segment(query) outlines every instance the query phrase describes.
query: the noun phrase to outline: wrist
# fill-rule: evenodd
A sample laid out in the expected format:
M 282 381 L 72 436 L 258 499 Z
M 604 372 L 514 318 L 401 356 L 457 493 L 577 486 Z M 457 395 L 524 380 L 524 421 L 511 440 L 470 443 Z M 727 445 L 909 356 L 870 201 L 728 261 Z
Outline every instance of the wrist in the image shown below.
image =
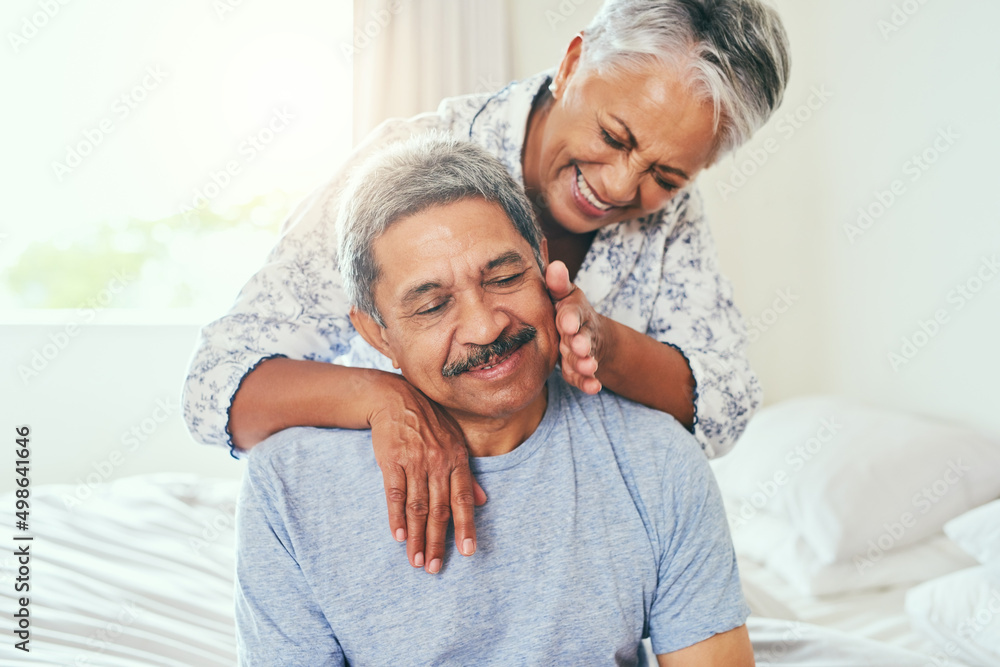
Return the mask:
M 407 380 L 400 375 L 393 373 L 371 369 L 366 372 L 364 386 L 359 390 L 365 398 L 365 414 L 369 427 L 373 426 L 381 417 L 389 412 L 399 413 L 403 408 L 414 390 Z

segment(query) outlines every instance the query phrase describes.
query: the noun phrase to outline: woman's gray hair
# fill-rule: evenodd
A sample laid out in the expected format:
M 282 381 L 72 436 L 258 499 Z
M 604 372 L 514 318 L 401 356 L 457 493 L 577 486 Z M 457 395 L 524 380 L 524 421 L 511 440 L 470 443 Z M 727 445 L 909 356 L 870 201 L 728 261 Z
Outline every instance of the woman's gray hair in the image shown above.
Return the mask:
M 716 138 L 712 161 L 742 145 L 765 123 L 780 104 L 789 74 L 790 65 L 787 37 L 777 12 L 759 0 L 607 0 L 584 32 L 582 64 L 600 71 L 631 68 L 654 61 L 679 68 L 714 105 Z
M 337 221 L 338 245 L 338 262 L 344 287 L 351 304 L 385 326 L 374 301 L 374 287 L 381 274 L 374 255 L 374 242 L 395 222 L 434 206 L 440 206 L 470 198 L 481 198 L 500 206 L 516 230 L 530 245 L 539 268 L 545 272 L 541 251 L 542 235 L 525 194 L 498 159 L 476 144 L 433 133 L 390 145 L 366 159 L 352 175 L 340 198 L 341 206 Z

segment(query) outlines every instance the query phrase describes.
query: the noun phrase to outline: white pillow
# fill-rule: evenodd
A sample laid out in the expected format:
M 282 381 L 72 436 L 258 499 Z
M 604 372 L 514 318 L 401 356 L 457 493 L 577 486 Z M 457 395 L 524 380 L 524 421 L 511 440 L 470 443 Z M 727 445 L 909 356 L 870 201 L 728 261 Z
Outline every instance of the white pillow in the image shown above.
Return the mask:
M 984 667 L 995 667 L 1000 664 L 1000 563 L 965 569 L 925 583 L 910 590 L 906 595 L 905 608 L 914 630 L 931 638 L 948 654 L 972 665 Z
M 911 546 L 894 549 L 873 560 L 863 558 L 824 564 L 788 523 L 771 516 L 762 514 L 743 525 L 733 525 L 732 536 L 736 553 L 740 556 L 761 564 L 787 581 L 803 595 L 830 595 L 882 587 L 918 583 L 975 565 L 975 560 L 940 533 Z
M 812 397 L 789 400 L 765 409 L 755 416 L 731 454 L 712 462 L 724 495 L 735 505 L 738 520 L 748 520 L 763 512 L 786 520 L 812 550 L 821 565 L 850 560 L 856 555 L 881 554 L 919 541 L 940 531 L 946 521 L 1000 494 L 1000 442 L 966 428 L 863 405 L 849 399 L 833 397 Z
M 995 500 L 976 508 L 952 520 L 945 524 L 944 530 L 950 539 L 981 563 L 995 562 L 1000 563 L 1000 500 Z

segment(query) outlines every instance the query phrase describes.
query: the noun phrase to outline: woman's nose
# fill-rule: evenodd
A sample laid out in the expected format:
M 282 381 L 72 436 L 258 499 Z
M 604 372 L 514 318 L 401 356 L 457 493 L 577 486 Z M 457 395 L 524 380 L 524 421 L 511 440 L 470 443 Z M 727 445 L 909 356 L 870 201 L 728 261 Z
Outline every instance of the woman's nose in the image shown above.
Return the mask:
M 636 198 L 638 188 L 641 178 L 641 174 L 624 155 L 618 163 L 604 170 L 602 174 L 607 195 L 611 203 L 617 206 L 625 206 L 633 203 Z

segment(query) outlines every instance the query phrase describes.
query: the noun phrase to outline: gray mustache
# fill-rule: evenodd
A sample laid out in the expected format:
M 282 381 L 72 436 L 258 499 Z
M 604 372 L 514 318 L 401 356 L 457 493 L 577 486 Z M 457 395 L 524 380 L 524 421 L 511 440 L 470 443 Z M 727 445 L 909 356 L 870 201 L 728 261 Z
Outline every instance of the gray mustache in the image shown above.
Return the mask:
M 501 334 L 498 339 L 489 345 L 477 346 L 466 359 L 446 365 L 442 370 L 442 376 L 447 377 L 454 377 L 486 362 L 493 356 L 501 357 L 534 339 L 537 333 L 536 329 L 530 325 L 526 325 L 512 335 Z

